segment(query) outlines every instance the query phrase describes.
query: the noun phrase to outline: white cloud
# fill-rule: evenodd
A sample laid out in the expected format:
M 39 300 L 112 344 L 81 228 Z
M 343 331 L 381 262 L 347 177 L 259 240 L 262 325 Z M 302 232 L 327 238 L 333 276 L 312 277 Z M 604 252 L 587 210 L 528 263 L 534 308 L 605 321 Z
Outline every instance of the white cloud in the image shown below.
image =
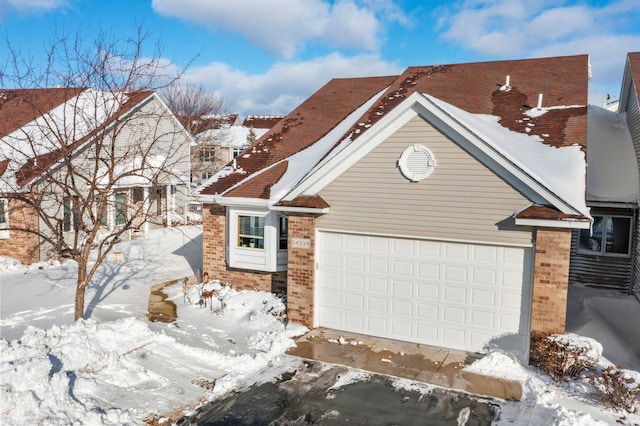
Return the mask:
M 395 75 L 402 71 L 404 67 L 382 60 L 378 55 L 366 54 L 348 57 L 336 53 L 303 62 L 281 62 L 274 65 L 263 74 L 250 74 L 221 63 L 214 63 L 200 67 L 195 67 L 187 71 L 184 79 L 207 87 L 215 91 L 224 101 L 230 112 L 238 112 L 242 114 L 287 114 L 332 78 L 347 77 L 361 77 L 367 75 Z
M 291 58 L 309 42 L 322 42 L 333 48 L 352 48 L 373 51 L 378 47 L 381 36 L 381 20 L 389 21 L 406 22 L 406 18 L 398 8 L 389 0 L 360 0 L 342 0 L 335 2 L 324 0 L 232 0 L 152 0 L 152 6 L 155 12 L 207 27 L 214 31 L 227 31 L 239 34 L 251 42 L 282 58 Z M 379 19 L 376 14 L 384 15 Z
M 592 5 L 587 2 L 559 1 L 491 0 L 468 0 L 445 9 L 439 22 L 442 38 L 485 57 L 501 58 L 536 57 L 581 54 L 589 54 L 593 68 L 594 80 L 590 86 L 590 101 L 594 101 L 608 91 L 614 98 L 618 96 L 626 52 L 637 51 L 640 44 L 637 25 L 640 20 L 640 4 L 635 0 L 610 1 L 604 4 Z
M 33 13 L 44 12 L 68 6 L 68 0 L 0 0 L 0 18 L 10 9 L 16 10 L 21 13 Z

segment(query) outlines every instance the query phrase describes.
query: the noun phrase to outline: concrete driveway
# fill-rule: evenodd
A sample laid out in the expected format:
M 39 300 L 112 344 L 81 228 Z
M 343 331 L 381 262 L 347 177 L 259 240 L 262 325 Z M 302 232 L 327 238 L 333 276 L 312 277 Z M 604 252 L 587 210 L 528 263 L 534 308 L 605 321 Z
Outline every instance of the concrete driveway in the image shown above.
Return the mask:
M 306 425 L 314 424 L 331 425 L 490 425 L 498 416 L 498 405 L 488 399 L 436 387 L 424 387 L 421 391 L 396 387 L 396 379 L 378 374 L 366 374 L 357 381 L 340 385 L 342 378 L 354 371 L 348 367 L 307 360 L 303 362 L 298 370 L 284 375 L 277 383 L 268 383 L 253 387 L 245 392 L 234 394 L 224 399 L 205 405 L 193 416 L 182 419 L 175 424 L 182 425 Z

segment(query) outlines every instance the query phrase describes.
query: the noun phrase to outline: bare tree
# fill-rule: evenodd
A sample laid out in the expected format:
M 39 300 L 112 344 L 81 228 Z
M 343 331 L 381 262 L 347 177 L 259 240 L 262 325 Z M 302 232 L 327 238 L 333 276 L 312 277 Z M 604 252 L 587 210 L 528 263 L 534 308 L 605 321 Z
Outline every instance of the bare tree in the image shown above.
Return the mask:
M 203 86 L 189 83 L 183 83 L 178 81 L 162 90 L 162 94 L 168 106 L 184 126 L 194 137 L 195 144 L 191 148 L 191 168 L 192 182 L 199 183 L 203 175 L 212 174 L 227 163 L 228 159 L 225 152 L 219 148 L 231 135 L 225 132 L 225 127 L 229 125 L 228 120 L 229 115 L 224 113 L 224 101 L 213 92 L 206 90 Z
M 36 66 L 28 61 L 8 43 L 9 57 L 0 77 L 0 86 L 8 85 L 17 89 L 0 89 L 0 190 L 0 198 L 7 200 L 9 217 L 8 230 L 12 238 L 37 239 L 40 256 L 69 257 L 78 263 L 74 316 L 76 320 L 84 317 L 85 291 L 98 269 L 120 240 L 154 225 L 161 226 L 170 223 L 176 197 L 186 197 L 189 165 L 189 135 L 153 91 L 179 78 L 156 46 L 151 58 L 142 55 L 146 34 L 138 30 L 136 38 L 121 40 L 102 33 L 87 46 L 79 38 L 59 37 L 51 46 L 45 64 Z

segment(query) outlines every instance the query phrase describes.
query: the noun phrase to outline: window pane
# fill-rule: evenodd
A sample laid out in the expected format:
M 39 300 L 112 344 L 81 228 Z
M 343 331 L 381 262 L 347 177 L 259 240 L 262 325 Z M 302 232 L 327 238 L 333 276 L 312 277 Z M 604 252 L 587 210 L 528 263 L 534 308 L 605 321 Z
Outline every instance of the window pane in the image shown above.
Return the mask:
M 607 253 L 625 254 L 629 254 L 629 246 L 631 219 L 627 217 L 608 217 L 607 219 L 606 250 Z
M 63 230 L 68 233 L 71 229 L 71 205 L 70 198 L 66 197 L 65 197 L 63 201 Z
M 7 220 L 6 219 L 6 215 L 5 200 L 1 199 L 0 200 L 0 225 L 6 225 Z
M 602 232 L 603 216 L 593 216 L 594 222 L 591 230 L 587 229 L 580 229 L 580 249 L 585 250 L 599 252 L 601 251 Z
M 238 234 L 239 232 L 238 245 L 241 247 L 257 248 L 264 249 L 264 218 L 255 216 L 238 216 Z
M 126 206 L 126 195 L 123 191 L 115 194 L 115 213 L 116 225 L 124 225 L 126 222 L 127 211 Z
M 287 249 L 288 227 L 288 218 L 280 215 L 279 220 L 279 249 L 281 250 L 285 250 Z

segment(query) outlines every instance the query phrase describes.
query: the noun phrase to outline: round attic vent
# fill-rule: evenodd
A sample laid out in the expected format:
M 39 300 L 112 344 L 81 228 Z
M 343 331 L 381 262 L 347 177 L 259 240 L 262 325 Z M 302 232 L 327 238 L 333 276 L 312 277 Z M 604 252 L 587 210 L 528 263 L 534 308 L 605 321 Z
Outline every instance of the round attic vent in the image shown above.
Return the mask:
M 415 144 L 405 149 L 398 161 L 398 165 L 402 174 L 411 181 L 416 182 L 428 177 L 434 170 L 436 162 L 432 152 L 422 145 Z

